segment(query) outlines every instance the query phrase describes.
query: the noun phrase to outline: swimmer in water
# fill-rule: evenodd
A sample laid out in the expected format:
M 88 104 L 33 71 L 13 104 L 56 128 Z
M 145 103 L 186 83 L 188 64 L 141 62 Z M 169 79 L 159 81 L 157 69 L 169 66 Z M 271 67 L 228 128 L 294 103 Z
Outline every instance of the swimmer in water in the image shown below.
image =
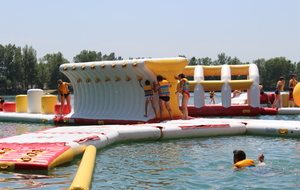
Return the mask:
M 254 167 L 256 166 L 255 164 L 254 160 L 250 159 L 246 159 L 246 153 L 244 151 L 240 150 L 234 150 L 233 153 L 233 161 L 234 163 L 233 168 L 237 169 L 238 168 L 249 168 Z M 260 166 L 265 165 L 264 162 L 264 155 L 262 154 L 261 153 L 258 157 L 258 162 L 259 164 L 257 166 Z

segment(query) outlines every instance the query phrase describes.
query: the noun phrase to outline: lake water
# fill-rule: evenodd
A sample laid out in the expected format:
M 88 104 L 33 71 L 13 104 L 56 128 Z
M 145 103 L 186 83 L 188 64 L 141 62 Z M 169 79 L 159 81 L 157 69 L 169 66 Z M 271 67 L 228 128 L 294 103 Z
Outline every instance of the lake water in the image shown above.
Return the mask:
M 178 190 L 193 189 L 275 189 L 299 189 L 300 183 L 300 146 L 298 138 L 269 137 L 241 135 L 239 136 L 211 137 L 199 138 L 187 138 L 171 140 L 165 140 L 141 142 L 131 142 L 114 144 L 98 150 L 92 183 L 92 189 L 174 189 Z M 77 156 L 69 163 L 60 166 L 48 171 L 0 171 L 0 189 L 41 189 L 45 190 L 68 189 L 75 175 L 81 160 L 81 156 Z M 247 154 L 247 158 L 252 159 L 256 159 L 258 152 L 258 148 L 261 148 L 266 157 L 265 160 L 266 166 L 249 169 L 239 170 L 235 170 L 231 168 L 233 164 L 232 153 L 234 149 L 243 149 Z M 28 132 L 32 132 L 54 127 L 56 126 L 42 124 L 0 122 L 1 138 L 14 135 L 19 135 Z M 295 120 L 299 120 L 299 115 L 279 115 L 275 116 L 258 116 L 250 118 L 269 120 L 272 119 Z M 218 104 L 218 97 L 215 98 Z M 8 96 L 5 100 L 9 100 Z

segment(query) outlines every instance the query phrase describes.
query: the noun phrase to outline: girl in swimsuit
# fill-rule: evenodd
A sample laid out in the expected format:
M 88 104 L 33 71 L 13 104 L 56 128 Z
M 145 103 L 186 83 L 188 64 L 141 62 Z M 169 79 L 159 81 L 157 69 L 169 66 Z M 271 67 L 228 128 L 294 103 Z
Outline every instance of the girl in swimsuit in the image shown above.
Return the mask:
M 178 80 L 180 81 L 180 85 L 176 92 L 174 93 L 182 93 L 182 111 L 183 115 L 182 120 L 188 120 L 188 111 L 187 107 L 189 98 L 190 98 L 189 87 L 189 81 L 188 81 L 183 73 L 182 73 L 178 75 Z

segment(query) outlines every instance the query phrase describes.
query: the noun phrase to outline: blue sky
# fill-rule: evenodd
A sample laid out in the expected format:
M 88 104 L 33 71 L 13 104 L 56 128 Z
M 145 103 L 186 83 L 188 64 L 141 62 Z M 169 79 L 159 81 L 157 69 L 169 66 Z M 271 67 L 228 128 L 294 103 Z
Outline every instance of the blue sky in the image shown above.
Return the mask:
M 61 52 L 69 61 L 73 61 L 73 57 L 83 50 L 91 50 L 108 54 L 113 52 L 124 59 L 140 57 L 151 57 L 155 58 L 172 57 L 184 54 L 188 59 L 194 56 L 198 58 L 209 57 L 215 60 L 218 54 L 223 52 L 229 56 L 238 58 L 243 62 L 251 62 L 259 58 L 267 59 L 282 56 L 294 62 L 300 62 L 300 0 L 294 0 L 155 0 L 88 0 L 84 1 L 72 0 L 0 0 L 0 44 L 5 45 L 10 43 L 23 47 L 27 44 L 37 50 L 37 57 L 40 58 L 47 54 Z

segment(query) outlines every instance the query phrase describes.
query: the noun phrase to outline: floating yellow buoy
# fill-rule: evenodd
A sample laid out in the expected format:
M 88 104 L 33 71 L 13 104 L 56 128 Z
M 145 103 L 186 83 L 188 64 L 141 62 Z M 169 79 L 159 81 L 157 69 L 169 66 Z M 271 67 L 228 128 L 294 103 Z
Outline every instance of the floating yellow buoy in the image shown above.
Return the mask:
M 293 95 L 295 104 L 296 103 L 299 107 L 300 105 L 300 87 L 299 82 L 294 88 Z

